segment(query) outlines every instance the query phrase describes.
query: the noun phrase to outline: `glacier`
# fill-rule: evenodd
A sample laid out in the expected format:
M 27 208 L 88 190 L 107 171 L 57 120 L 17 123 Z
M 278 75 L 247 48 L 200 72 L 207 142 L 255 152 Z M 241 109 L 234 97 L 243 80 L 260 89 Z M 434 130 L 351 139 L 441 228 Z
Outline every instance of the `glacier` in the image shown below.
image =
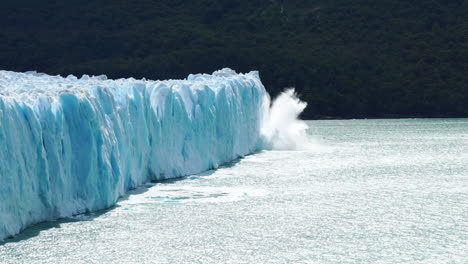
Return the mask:
M 209 74 L 190 75 L 184 80 L 157 81 L 133 78 L 112 80 L 104 76 L 52 76 L 35 72 L 20 73 L 0 70 L 0 241 L 18 233 L 26 227 L 36 223 L 98 210 L 110 207 L 127 191 L 147 182 L 194 174 L 214 168 L 262 148 L 261 124 L 264 119 L 267 94 L 257 72 L 239 74 L 228 68 Z

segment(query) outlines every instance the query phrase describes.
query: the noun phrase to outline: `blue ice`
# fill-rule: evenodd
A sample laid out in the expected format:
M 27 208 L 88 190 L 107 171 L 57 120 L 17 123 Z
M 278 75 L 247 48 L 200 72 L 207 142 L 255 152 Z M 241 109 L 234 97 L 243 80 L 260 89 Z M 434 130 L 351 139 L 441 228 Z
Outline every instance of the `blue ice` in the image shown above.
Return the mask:
M 64 77 L 47 75 L 34 72 L 21 73 L 0 71 L 0 240 L 16 234 L 31 224 L 110 207 L 127 191 L 146 182 L 194 174 L 214 168 L 255 151 L 259 148 L 263 104 L 266 93 L 257 72 L 238 74 L 228 68 L 210 74 L 189 75 L 185 80 L 158 81 L 129 79 L 110 80 L 103 76 Z

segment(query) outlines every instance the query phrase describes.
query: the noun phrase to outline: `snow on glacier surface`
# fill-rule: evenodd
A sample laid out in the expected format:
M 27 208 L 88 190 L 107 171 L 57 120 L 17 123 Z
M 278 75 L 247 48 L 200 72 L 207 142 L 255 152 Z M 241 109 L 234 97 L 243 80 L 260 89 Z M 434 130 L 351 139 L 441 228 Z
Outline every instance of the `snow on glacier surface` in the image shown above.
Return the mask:
M 0 71 L 0 239 L 16 234 L 30 224 L 110 207 L 128 190 L 149 181 L 188 175 L 217 167 L 222 164 L 255 151 L 259 147 L 263 104 L 266 94 L 257 72 L 238 74 L 228 68 L 211 74 L 189 75 L 186 80 L 157 81 L 129 79 L 110 80 L 105 76 L 62 77 L 45 75 L 34 72 L 21 73 Z

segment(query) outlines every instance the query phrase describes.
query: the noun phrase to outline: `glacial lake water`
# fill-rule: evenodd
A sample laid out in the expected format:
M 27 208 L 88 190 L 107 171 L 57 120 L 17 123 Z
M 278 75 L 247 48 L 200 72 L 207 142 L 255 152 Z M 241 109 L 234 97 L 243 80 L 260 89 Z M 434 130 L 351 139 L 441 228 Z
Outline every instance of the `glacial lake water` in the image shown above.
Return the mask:
M 307 151 L 266 151 L 246 157 L 216 170 L 180 179 L 151 184 L 134 190 L 112 209 L 41 224 L 29 228 L 18 236 L 0 244 L 0 263 L 468 263 L 468 119 L 403 119 L 389 120 L 307 121 L 314 148 Z

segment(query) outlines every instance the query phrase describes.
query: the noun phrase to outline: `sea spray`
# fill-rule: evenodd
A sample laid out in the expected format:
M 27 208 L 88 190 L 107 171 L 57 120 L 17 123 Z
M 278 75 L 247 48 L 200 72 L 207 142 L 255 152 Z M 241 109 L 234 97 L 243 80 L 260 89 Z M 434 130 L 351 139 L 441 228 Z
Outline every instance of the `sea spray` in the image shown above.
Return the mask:
M 310 149 L 311 145 L 306 132 L 308 128 L 307 124 L 304 121 L 299 119 L 299 116 L 303 111 L 307 105 L 307 103 L 300 100 L 292 87 L 282 92 L 272 103 L 268 95 L 265 95 L 263 109 L 264 113 L 262 123 L 261 130 L 263 149 L 276 150 L 303 150 Z

